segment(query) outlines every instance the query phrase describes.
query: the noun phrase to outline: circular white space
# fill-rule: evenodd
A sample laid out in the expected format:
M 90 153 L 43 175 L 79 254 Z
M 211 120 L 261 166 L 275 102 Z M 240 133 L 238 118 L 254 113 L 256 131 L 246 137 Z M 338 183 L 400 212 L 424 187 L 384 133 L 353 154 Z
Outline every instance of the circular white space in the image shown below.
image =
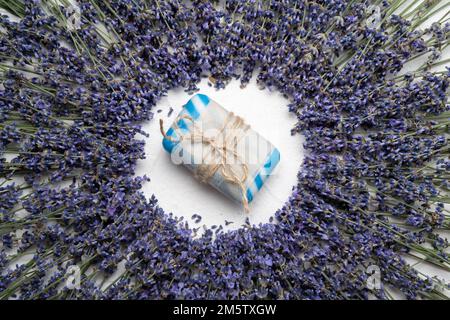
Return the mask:
M 256 131 L 276 146 L 280 151 L 281 159 L 277 167 L 250 204 L 250 213 L 245 213 L 241 205 L 230 200 L 211 187 L 196 180 L 190 172 L 182 166 L 172 163 L 170 156 L 162 147 L 162 137 L 159 127 L 159 119 L 163 119 L 166 130 L 172 123 L 184 105 L 192 96 L 180 89 L 170 91 L 166 97 L 162 99 L 154 109 L 155 114 L 153 119 L 143 124 L 143 130 L 151 135 L 146 140 L 146 159 L 139 161 L 136 172 L 138 176 L 148 175 L 152 181 L 144 183 L 143 192 L 147 197 L 156 196 L 158 203 L 167 213 L 172 212 L 174 216 L 179 217 L 183 216 L 191 228 L 218 226 L 222 225 L 224 231 L 240 228 L 245 222 L 248 217 L 251 225 L 269 222 L 270 217 L 287 201 L 297 180 L 297 174 L 304 156 L 303 139 L 299 134 L 291 136 L 291 129 L 295 126 L 296 118 L 287 108 L 288 102 L 280 93 L 258 89 L 255 79 L 242 90 L 239 81 L 233 81 L 224 89 L 218 90 L 208 85 L 208 81 L 204 80 L 199 85 L 200 93 L 205 94 L 228 110 L 242 117 Z M 193 214 L 201 215 L 202 219 L 199 223 L 195 223 L 191 218 Z M 174 111 L 168 116 L 171 107 Z

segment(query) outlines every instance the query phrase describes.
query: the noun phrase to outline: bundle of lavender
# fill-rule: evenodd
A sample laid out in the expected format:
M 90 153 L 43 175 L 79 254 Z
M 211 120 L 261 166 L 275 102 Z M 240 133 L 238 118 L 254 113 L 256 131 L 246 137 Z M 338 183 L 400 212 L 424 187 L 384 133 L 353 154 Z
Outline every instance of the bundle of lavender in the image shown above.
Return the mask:
M 448 1 L 422 0 L 313 1 L 293 0 L 243 1 L 123 0 L 0 0 L 0 75 L 2 83 L 0 94 L 0 299 L 162 299 L 166 298 L 203 299 L 354 299 L 406 297 L 412 299 L 448 299 L 449 283 L 420 272 L 420 265 L 432 265 L 449 275 L 448 239 L 443 235 L 450 230 L 449 153 L 449 60 L 450 18 Z M 309 153 L 298 174 L 298 183 L 284 206 L 276 212 L 274 222 L 227 232 L 208 231 L 197 239 L 187 225 L 161 209 L 156 198 L 146 199 L 139 189 L 146 179 L 133 176 L 137 160 L 145 156 L 139 123 L 153 118 L 153 106 L 171 89 L 181 87 L 192 93 L 204 75 L 211 78 L 217 88 L 224 88 L 233 79 L 240 79 L 244 87 L 255 73 L 261 87 L 279 91 L 289 99 L 288 109 L 299 119 L 292 134 L 303 134 Z

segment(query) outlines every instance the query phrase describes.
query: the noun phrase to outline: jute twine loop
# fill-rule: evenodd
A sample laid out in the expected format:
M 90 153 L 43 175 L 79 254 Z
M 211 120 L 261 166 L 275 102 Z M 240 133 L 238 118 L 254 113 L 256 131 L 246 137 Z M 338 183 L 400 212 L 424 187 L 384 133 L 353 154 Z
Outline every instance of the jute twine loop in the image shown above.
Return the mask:
M 239 154 L 237 148 L 239 142 L 250 128 L 241 117 L 237 116 L 230 112 L 227 116 L 221 129 L 215 137 L 208 137 L 197 125 L 191 117 L 184 115 L 177 118 L 174 125 L 174 129 L 180 137 L 179 139 L 174 139 L 166 134 L 163 125 L 163 120 L 160 118 L 160 130 L 163 136 L 168 140 L 177 143 L 183 140 L 189 140 L 193 143 L 200 143 L 209 145 L 210 147 L 207 153 L 203 155 L 201 164 L 197 166 L 194 174 L 197 179 L 206 184 L 219 169 L 225 181 L 238 186 L 241 192 L 243 205 L 245 212 L 249 212 L 248 199 L 246 193 L 245 183 L 248 176 L 248 167 Z M 192 127 L 189 133 L 182 134 L 177 124 L 180 119 L 186 119 L 192 123 Z M 232 155 L 240 164 L 242 171 L 241 177 L 234 171 L 232 164 L 227 163 L 227 156 Z M 211 164 L 205 163 L 207 158 L 211 155 L 213 160 Z

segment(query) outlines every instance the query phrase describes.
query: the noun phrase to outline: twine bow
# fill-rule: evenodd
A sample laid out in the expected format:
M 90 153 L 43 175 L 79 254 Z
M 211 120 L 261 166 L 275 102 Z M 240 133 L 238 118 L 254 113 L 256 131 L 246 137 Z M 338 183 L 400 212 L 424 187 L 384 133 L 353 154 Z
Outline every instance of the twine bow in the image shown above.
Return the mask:
M 242 201 L 245 211 L 249 213 L 248 201 L 245 184 L 248 176 L 248 166 L 241 158 L 237 150 L 238 142 L 244 137 L 250 126 L 246 124 L 242 118 L 230 112 L 227 116 L 221 129 L 215 137 L 208 137 L 197 125 L 191 117 L 184 115 L 177 118 L 174 125 L 174 129 L 179 134 L 180 138 L 176 140 L 166 134 L 163 125 L 163 120 L 160 118 L 160 129 L 162 134 L 167 140 L 178 143 L 184 140 L 189 140 L 193 143 L 200 143 L 209 145 L 210 149 L 202 158 L 202 163 L 196 167 L 195 177 L 203 183 L 208 183 L 219 169 L 226 182 L 236 185 L 240 189 L 242 196 Z M 192 123 L 192 127 L 189 133 L 182 135 L 177 124 L 180 119 L 186 119 Z M 231 164 L 227 163 L 228 154 L 230 154 L 241 163 L 242 175 L 236 173 Z M 205 161 L 211 154 L 213 158 L 218 160 L 211 163 L 212 164 L 205 163 Z

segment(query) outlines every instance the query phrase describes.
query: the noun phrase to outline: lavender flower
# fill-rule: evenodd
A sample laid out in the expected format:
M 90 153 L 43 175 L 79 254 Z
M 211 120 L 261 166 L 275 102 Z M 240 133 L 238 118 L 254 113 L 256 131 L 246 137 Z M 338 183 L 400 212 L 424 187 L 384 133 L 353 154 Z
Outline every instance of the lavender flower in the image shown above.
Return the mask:
M 400 290 L 408 298 L 448 298 L 438 288 L 442 283 L 424 277 L 405 261 L 404 256 L 425 257 L 426 262 L 449 272 L 448 241 L 437 233 L 450 227 L 448 171 L 449 87 L 450 68 L 441 53 L 449 44 L 450 25 L 446 17 L 423 29 L 424 18 L 443 10 L 430 4 L 396 10 L 388 1 L 255 1 L 227 0 L 223 7 L 219 1 L 180 1 L 79 0 L 80 22 L 73 28 L 73 13 L 66 1 L 0 1 L 0 5 L 10 16 L 0 15 L 0 73 L 3 84 L 0 97 L 0 298 L 47 299 L 367 299 L 371 295 L 388 300 L 391 287 Z M 156 103 L 170 90 L 181 87 L 193 93 L 204 76 L 217 88 L 223 88 L 234 79 L 240 79 L 243 88 L 254 75 L 260 87 L 278 91 L 289 99 L 288 110 L 299 119 L 292 133 L 304 135 L 308 152 L 298 176 L 298 183 L 270 223 L 224 232 L 222 226 L 207 229 L 201 237 L 183 221 L 165 213 L 154 196 L 147 200 L 140 190 L 147 178 L 133 177 L 137 160 L 144 157 L 144 144 L 136 134 L 145 135 L 139 124 L 154 117 Z M 380 268 L 383 286 L 369 289 L 367 268 L 374 264 Z M 69 266 L 79 266 L 81 287 L 75 290 L 66 284 Z M 426 62 L 410 73 L 400 73 L 411 61 L 425 57 Z M 382 21 L 369 23 L 372 13 L 366 8 L 377 4 Z M 102 283 L 122 267 L 126 270 L 107 285 Z M 17 261 L 31 253 L 31 261 L 15 267 Z M 192 219 L 198 224 L 202 218 L 194 213 Z

